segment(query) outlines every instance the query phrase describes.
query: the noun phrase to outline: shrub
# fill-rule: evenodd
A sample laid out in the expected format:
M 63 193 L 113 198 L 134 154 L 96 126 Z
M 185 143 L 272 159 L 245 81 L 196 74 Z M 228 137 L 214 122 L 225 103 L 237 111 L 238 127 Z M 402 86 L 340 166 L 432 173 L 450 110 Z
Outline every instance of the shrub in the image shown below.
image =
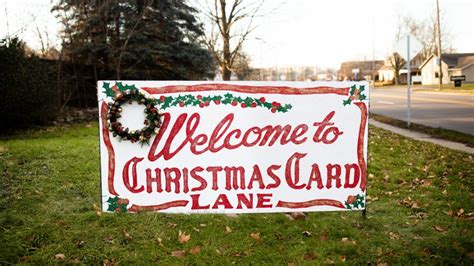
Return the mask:
M 16 38 L 0 41 L 0 128 L 23 128 L 35 125 L 42 125 L 55 118 L 57 114 L 57 94 L 54 69 L 48 64 L 35 56 L 27 57 L 24 50 L 24 44 Z

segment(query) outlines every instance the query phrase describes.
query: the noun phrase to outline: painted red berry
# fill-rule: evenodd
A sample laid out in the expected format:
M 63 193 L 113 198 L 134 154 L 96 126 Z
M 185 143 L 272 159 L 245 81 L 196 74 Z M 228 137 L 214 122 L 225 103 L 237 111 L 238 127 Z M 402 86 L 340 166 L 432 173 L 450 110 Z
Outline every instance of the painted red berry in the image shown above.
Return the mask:
M 205 104 L 201 102 L 200 104 L 199 102 L 199 107 L 202 108 L 206 105 Z
M 252 108 L 255 108 L 257 106 L 256 102 L 252 102 L 251 105 Z
M 163 96 L 160 96 L 159 100 L 160 98 L 160 102 L 164 102 L 166 98 L 166 97 L 162 95 Z
M 241 105 L 242 108 L 246 108 L 247 106 L 245 102 L 242 102 Z
M 276 108 L 272 108 L 271 111 L 273 113 L 277 112 L 276 111 Z
M 196 98 L 199 100 L 202 100 L 202 96 L 200 95 L 199 94 Z
M 210 102 L 208 101 L 207 100 L 204 104 L 205 106 L 209 106 Z
M 124 204 L 128 205 L 129 204 L 129 200 L 128 199 L 124 199 Z
M 264 103 L 266 101 L 265 97 L 262 97 L 258 100 L 262 103 Z
M 235 102 L 234 100 L 231 104 L 232 106 L 236 106 L 237 104 L 236 100 Z
M 272 106 L 276 107 L 277 108 L 281 106 L 281 104 L 277 102 L 273 101 L 275 102 L 272 102 Z
M 214 102 L 217 106 L 218 105 L 221 103 L 220 100 L 214 100 Z
M 184 105 L 184 102 L 180 102 L 179 105 L 180 107 L 184 107 L 185 103 Z
M 355 202 L 357 198 L 357 196 L 348 196 L 347 200 L 346 200 L 348 204 L 351 204 Z

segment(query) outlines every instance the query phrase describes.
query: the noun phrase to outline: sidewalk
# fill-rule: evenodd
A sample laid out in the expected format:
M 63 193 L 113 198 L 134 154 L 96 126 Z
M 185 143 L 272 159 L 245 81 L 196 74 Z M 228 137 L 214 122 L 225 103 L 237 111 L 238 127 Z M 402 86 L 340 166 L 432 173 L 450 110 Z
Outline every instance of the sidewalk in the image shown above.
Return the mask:
M 391 131 L 397 134 L 411 138 L 416 140 L 428 142 L 435 144 L 452 149 L 472 154 L 474 154 L 474 148 L 469 147 L 461 143 L 438 139 L 434 138 L 429 135 L 422 133 L 409 130 L 400 128 L 387 124 L 379 122 L 373 119 L 369 119 L 369 124 L 374 126 L 380 128 Z

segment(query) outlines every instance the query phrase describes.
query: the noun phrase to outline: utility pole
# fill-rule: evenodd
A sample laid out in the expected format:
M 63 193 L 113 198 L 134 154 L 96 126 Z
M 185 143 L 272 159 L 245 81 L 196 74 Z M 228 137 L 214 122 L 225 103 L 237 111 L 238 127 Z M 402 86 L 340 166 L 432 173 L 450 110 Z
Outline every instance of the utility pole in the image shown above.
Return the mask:
M 440 21 L 439 2 L 439 0 L 436 0 L 437 21 L 437 44 L 438 42 L 437 48 L 439 68 L 439 88 L 441 91 L 442 87 L 442 82 L 443 76 L 442 67 L 442 63 L 441 44 L 441 38 Z

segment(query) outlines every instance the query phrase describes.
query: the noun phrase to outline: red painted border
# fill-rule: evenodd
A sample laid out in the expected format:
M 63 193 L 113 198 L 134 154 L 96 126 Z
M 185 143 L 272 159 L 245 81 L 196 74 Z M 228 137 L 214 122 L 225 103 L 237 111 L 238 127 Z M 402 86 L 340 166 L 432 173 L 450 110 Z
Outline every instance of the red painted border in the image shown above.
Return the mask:
M 367 171 L 366 167 L 367 167 L 364 156 L 364 151 L 365 129 L 367 124 L 368 112 L 367 105 L 363 102 L 356 102 L 355 105 L 358 106 L 361 112 L 361 124 L 360 122 L 358 141 L 357 148 L 359 168 L 361 169 L 361 182 L 360 187 L 362 191 L 365 191 L 367 180 Z
M 257 94 L 261 93 L 272 94 L 298 95 L 319 94 L 325 94 L 348 95 L 350 88 L 319 87 L 301 88 L 297 88 L 282 86 L 253 86 L 243 85 L 221 84 L 201 84 L 197 85 L 174 85 L 159 87 L 141 87 L 141 89 L 151 94 L 161 94 L 185 92 L 218 91 L 230 91 L 246 93 Z
M 316 206 L 330 206 L 345 209 L 345 207 L 340 201 L 328 199 L 316 199 L 314 200 L 307 201 L 301 202 L 293 202 L 279 201 L 276 206 L 277 207 L 289 208 L 293 209 L 300 208 L 306 208 Z
M 109 193 L 113 195 L 118 196 L 118 194 L 115 190 L 114 185 L 115 161 L 115 155 L 113 147 L 111 142 L 110 139 L 107 122 L 107 116 L 108 106 L 107 104 L 104 100 L 101 107 L 102 131 L 103 140 L 108 152 L 109 161 L 108 162 L 108 187 Z
M 177 200 L 175 201 L 167 202 L 162 204 L 156 205 L 145 206 L 137 205 L 133 204 L 129 209 L 128 207 L 128 211 L 132 212 L 147 211 L 152 211 L 165 210 L 174 207 L 185 207 L 190 202 L 186 200 Z

